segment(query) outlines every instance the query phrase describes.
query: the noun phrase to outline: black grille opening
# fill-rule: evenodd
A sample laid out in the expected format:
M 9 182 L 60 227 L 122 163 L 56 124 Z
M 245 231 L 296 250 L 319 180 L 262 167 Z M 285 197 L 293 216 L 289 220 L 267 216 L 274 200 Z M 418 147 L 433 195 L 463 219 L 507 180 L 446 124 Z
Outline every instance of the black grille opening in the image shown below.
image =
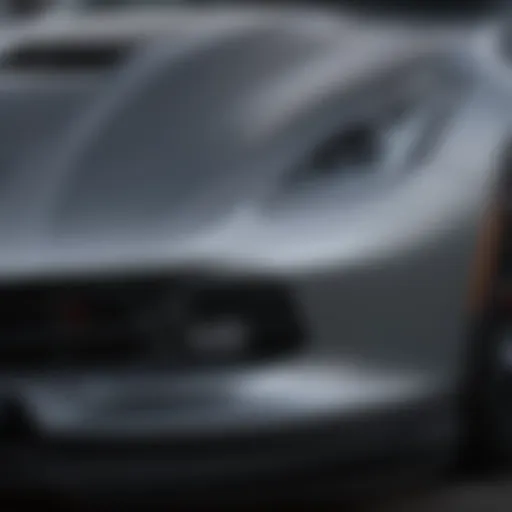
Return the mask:
M 94 43 L 90 42 L 42 42 L 23 46 L 14 49 L 4 57 L 1 66 L 3 70 L 14 72 L 49 73 L 72 73 L 109 71 L 120 65 L 128 56 L 132 48 L 131 44 L 127 43 L 113 42 Z
M 259 360 L 284 354 L 296 349 L 302 340 L 303 334 L 288 293 L 282 287 L 260 283 L 253 284 L 205 285 L 164 279 L 142 283 L 97 283 L 0 289 L 0 368 L 4 370 L 31 369 L 39 370 L 56 368 L 147 365 L 152 366 L 183 366 Z
M 161 287 L 154 283 L 150 285 L 112 283 L 100 284 L 87 284 L 46 286 L 0 289 L 0 366 L 4 368 L 32 367 L 41 368 L 57 366 L 126 363 L 144 359 L 147 348 L 144 338 L 134 327 L 133 319 L 142 311 L 151 307 L 163 291 Z
M 295 309 L 288 294 L 285 289 L 269 285 L 256 284 L 254 285 L 215 287 L 203 291 L 194 296 L 189 309 L 189 314 L 183 339 L 190 354 L 197 357 L 208 359 L 213 357 L 230 359 L 257 360 L 287 354 L 297 349 L 303 340 L 303 327 L 300 323 Z

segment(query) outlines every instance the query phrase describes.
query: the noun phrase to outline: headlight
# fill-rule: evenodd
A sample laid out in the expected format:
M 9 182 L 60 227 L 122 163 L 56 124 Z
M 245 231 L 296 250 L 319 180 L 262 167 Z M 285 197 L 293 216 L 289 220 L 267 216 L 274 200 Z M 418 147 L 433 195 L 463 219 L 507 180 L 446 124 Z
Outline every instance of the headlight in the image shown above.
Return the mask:
M 339 108 L 339 119 L 329 131 L 312 147 L 295 177 L 302 181 L 309 181 L 332 175 L 342 175 L 348 178 L 372 175 L 387 176 L 420 166 L 434 152 L 437 144 L 442 140 L 443 132 L 464 91 L 464 83 L 462 71 L 445 66 L 443 62 L 430 62 L 415 63 L 387 74 L 348 93 Z

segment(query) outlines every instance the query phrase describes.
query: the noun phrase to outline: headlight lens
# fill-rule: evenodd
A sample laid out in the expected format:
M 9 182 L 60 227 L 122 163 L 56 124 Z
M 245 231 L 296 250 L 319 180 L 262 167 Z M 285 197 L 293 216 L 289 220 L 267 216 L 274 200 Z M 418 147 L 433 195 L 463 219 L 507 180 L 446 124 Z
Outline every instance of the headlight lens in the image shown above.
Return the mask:
M 462 95 L 464 82 L 462 74 L 456 69 L 448 69 L 440 62 L 418 63 L 411 68 L 396 70 L 380 79 L 375 79 L 349 94 L 340 111 L 341 122 L 335 124 L 327 137 L 323 136 L 315 145 L 298 174 L 299 180 L 311 181 L 327 175 L 342 175 L 347 178 L 372 175 L 385 176 L 392 175 L 416 168 L 435 152 L 436 147 Z

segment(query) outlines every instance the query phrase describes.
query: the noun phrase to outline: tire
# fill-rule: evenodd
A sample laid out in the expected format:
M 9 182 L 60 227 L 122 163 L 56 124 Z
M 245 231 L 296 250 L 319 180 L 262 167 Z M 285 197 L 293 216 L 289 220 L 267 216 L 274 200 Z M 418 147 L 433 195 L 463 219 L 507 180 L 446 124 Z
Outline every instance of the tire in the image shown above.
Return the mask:
M 471 376 L 467 404 L 469 422 L 468 439 L 473 462 L 480 468 L 499 467 L 512 467 L 512 322 L 493 307 L 494 312 L 487 314 L 476 331 L 477 337 L 473 347 Z

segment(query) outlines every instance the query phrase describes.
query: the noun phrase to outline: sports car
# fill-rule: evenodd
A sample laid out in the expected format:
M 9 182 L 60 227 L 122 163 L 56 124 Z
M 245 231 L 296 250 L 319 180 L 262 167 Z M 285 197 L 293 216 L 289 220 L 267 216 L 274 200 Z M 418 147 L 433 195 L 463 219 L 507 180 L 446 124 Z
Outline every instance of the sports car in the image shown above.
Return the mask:
M 476 444 L 506 460 L 512 452 L 511 410 L 508 404 L 512 348 L 507 330 L 507 223 L 512 116 L 512 66 L 508 24 L 492 22 L 458 28 L 382 23 L 322 7 L 171 6 L 150 9 L 83 11 L 26 22 L 0 33 L 0 416 L 2 467 L 0 488 L 71 493 L 116 493 L 131 497 L 148 491 L 203 498 L 239 490 L 255 499 L 291 480 L 293 493 L 336 475 L 336 490 L 371 474 L 436 474 Z

